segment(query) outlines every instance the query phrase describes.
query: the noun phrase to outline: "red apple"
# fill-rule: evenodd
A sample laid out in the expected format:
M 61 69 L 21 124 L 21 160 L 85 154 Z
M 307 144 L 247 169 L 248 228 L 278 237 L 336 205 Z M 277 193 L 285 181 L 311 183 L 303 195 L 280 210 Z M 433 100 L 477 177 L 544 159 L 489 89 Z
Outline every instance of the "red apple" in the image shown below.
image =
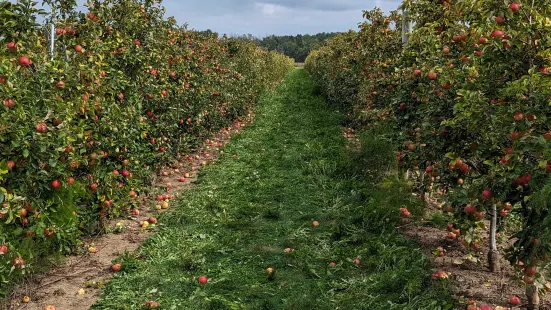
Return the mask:
M 18 62 L 20 66 L 25 67 L 30 65 L 30 59 L 25 56 L 23 56 L 19 58 Z
M 474 205 L 471 204 L 467 205 L 464 209 L 465 213 L 467 213 L 468 215 L 475 214 L 473 213 L 477 212 L 477 208 Z
M 514 12 L 515 12 L 519 11 L 520 7 L 520 5 L 516 3 L 515 4 L 514 2 L 510 4 L 509 8 Z
M 55 234 L 55 230 L 52 228 L 51 228 L 48 227 L 44 229 L 44 236 L 48 238 L 53 237 Z
M 25 261 L 23 260 L 21 256 L 18 256 L 13 259 L 13 266 L 16 268 L 24 267 L 25 265 Z
M 36 132 L 39 133 L 45 133 L 48 131 L 48 127 L 47 124 L 43 123 L 38 123 L 36 126 Z
M 511 298 L 510 296 L 509 303 L 512 305 L 520 305 L 521 303 L 520 298 L 516 296 L 512 296 Z
M 496 18 L 495 18 L 497 23 L 500 24 L 498 23 L 503 23 L 505 20 L 506 19 L 502 16 L 496 16 Z
M 504 36 L 504 32 L 501 30 L 494 30 L 491 34 L 492 37 L 495 38 L 502 38 Z
M 10 98 L 3 101 L 5 107 L 6 106 L 8 108 L 13 108 L 15 105 L 15 101 L 14 103 L 13 99 Z
M 7 44 L 7 48 L 13 51 L 17 50 L 17 45 L 16 43 L 12 41 L 13 42 L 8 42 Z
M 122 269 L 122 265 L 120 264 L 114 264 L 111 266 L 111 270 L 114 272 L 117 272 L 121 270 Z
M 514 113 L 514 117 L 515 121 L 519 121 L 523 119 L 524 118 L 524 114 L 522 112 L 518 111 Z
M 76 45 L 74 48 L 74 49 L 77 53 L 81 53 L 83 51 L 83 47 L 80 45 Z
M 537 268 L 536 266 L 528 266 L 524 268 L 524 274 L 531 277 L 532 276 L 534 276 L 536 274 Z
M 487 189 L 482 192 L 482 196 L 484 200 L 490 200 L 492 198 L 493 194 L 491 190 Z
M 59 188 L 61 185 L 61 181 L 56 179 L 57 180 L 53 180 L 51 183 L 51 188 L 55 190 Z
M 207 284 L 208 280 L 209 279 L 205 276 L 200 276 L 198 279 L 198 281 L 199 283 L 205 285 L 203 284 Z
M 442 279 L 446 279 L 448 278 L 448 274 L 444 271 L 440 270 L 432 274 L 432 278 L 435 280 Z

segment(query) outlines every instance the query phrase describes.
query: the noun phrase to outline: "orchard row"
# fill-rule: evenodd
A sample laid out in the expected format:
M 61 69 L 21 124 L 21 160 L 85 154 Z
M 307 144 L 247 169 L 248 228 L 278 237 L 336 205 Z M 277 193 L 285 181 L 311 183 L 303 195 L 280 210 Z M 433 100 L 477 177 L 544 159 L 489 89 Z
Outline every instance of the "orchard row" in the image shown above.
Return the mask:
M 254 43 L 190 31 L 164 16 L 165 11 L 158 1 L 147 0 L 87 1 L 87 13 L 78 13 L 76 1 L 44 0 L 53 10 L 47 14 L 28 0 L 15 3 L 5 2 L 0 5 L 0 14 L 4 25 L 0 32 L 0 216 L 0 280 L 7 282 L 33 265 L 37 258 L 55 251 L 64 253 L 71 252 L 81 234 L 102 232 L 105 219 L 119 216 L 137 205 L 139 197 L 148 194 L 146 189 L 155 173 L 173 159 L 190 151 L 211 135 L 241 121 L 250 111 L 260 92 L 274 87 L 293 66 L 293 61 L 285 56 L 257 48 Z M 38 14 L 56 21 L 54 59 L 48 52 L 49 42 L 37 21 Z
M 403 2 L 402 8 L 407 10 L 415 26 L 408 36 L 409 42 L 404 46 L 401 40 L 402 15 L 394 11 L 387 17 L 380 9 L 364 13 L 365 20 L 358 32 L 343 33 L 307 57 L 306 66 L 332 103 L 346 110 L 357 126 L 375 127 L 385 124 L 399 130 L 389 132 L 388 137 L 398 146 L 397 158 L 402 168 L 417 172 L 421 179 L 419 191 L 434 193 L 438 200 L 438 206 L 454 217 L 448 228 L 450 239 L 456 239 L 475 252 L 483 245 L 482 241 L 489 220 L 491 229 L 488 259 L 491 271 L 498 271 L 501 255 L 519 269 L 519 279 L 526 283 L 529 307 L 537 307 L 539 294 L 551 289 L 545 278 L 551 247 L 550 214 L 551 130 L 551 79 L 548 69 L 551 57 L 551 1 L 539 0 L 529 2 L 468 0 L 464 1 L 438 1 L 416 0 Z M 502 254 L 496 249 L 496 236 L 506 227 L 513 227 L 514 244 Z M 402 217 L 410 216 L 410 210 L 402 209 Z

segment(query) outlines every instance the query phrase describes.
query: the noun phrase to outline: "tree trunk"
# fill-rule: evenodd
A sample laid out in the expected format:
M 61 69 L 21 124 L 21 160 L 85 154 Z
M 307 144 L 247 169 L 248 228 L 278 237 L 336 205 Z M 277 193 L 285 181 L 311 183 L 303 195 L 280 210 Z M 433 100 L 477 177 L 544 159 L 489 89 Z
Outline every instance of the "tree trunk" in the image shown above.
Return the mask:
M 491 272 L 500 272 L 500 254 L 497 248 L 496 240 L 497 210 L 495 203 L 492 207 L 491 215 L 490 228 L 490 249 L 488 254 L 488 258 L 489 268 Z
M 537 310 L 539 309 L 540 301 L 537 287 L 533 284 L 528 284 L 526 287 L 526 295 L 528 303 L 527 308 L 529 310 Z

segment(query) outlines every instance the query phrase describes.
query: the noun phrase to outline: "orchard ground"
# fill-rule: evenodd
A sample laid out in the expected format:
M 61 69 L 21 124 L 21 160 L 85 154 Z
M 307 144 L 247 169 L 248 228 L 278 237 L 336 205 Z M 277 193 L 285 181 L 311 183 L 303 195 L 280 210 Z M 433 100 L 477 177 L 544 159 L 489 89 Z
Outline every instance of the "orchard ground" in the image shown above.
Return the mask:
M 446 217 L 432 207 L 425 214 L 422 200 L 412 195 L 409 183 L 398 176 L 393 145 L 380 138 L 380 128 L 358 133 L 343 126 L 345 119 L 341 112 L 329 108 L 306 72 L 296 68 L 274 92 L 264 94 L 257 108 L 254 123 L 232 138 L 216 163 L 202 168 L 193 186 L 184 188 L 169 210 L 158 217 L 157 231 L 135 253 L 128 252 L 112 261 L 121 264 L 121 269 L 106 286 L 100 300 L 91 309 L 138 309 L 157 303 L 164 309 L 456 309 L 465 307 L 468 300 L 474 300 L 478 305 L 507 306 L 507 300 L 513 293 L 522 297 L 522 288 L 511 281 L 514 273 L 511 268 L 496 276 L 488 272 L 482 261 L 472 262 L 464 259 L 466 252 L 457 242 L 446 241 Z M 67 293 L 59 299 L 71 299 L 71 310 L 89 309 L 90 294 L 78 295 L 76 291 Z M 408 220 L 401 219 L 399 209 L 405 206 L 413 214 Z M 449 278 L 435 279 L 430 275 L 439 270 L 445 271 Z M 442 258 L 432 253 L 441 245 L 447 251 Z M 104 268 L 96 268 L 102 278 L 109 272 Z M 39 310 L 43 304 L 34 304 Z
M 168 309 L 333 309 L 453 309 L 456 305 L 447 289 L 446 281 L 431 281 L 431 268 L 420 247 L 403 236 L 396 226 L 399 221 L 398 209 L 405 204 L 412 210 L 421 210 L 420 200 L 412 198 L 403 182 L 391 176 L 381 186 L 377 186 L 394 166 L 394 156 L 391 146 L 371 135 L 359 138 L 364 148 L 358 149 L 345 138 L 350 136 L 341 125 L 344 115 L 328 108 L 304 70 L 296 69 L 276 91 L 264 96 L 259 104 L 253 125 L 232 140 L 216 164 L 202 169 L 196 185 L 182 193 L 177 207 L 161 216 L 159 231 L 146 242 L 137 253 L 126 255 L 118 261 L 124 266 L 107 286 L 101 299 L 92 309 L 140 309 L 147 301 L 153 301 Z M 199 276 L 207 276 L 207 284 L 199 284 Z

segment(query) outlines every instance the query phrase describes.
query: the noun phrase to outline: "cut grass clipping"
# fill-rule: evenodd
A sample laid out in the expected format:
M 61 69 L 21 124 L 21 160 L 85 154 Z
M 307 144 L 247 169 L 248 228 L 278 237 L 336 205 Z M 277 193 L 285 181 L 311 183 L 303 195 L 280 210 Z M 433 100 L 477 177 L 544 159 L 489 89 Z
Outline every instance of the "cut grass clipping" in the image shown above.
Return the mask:
M 264 95 L 257 109 L 257 117 L 254 123 L 225 147 L 224 154 L 217 163 L 202 170 L 197 185 L 183 193 L 176 208 L 160 217 L 160 230 L 144 244 L 137 256 L 128 254 L 122 259 L 123 271 L 117 274 L 107 287 L 101 299 L 92 309 L 141 309 L 147 301 L 155 301 L 165 309 L 455 309 L 444 283 L 430 281 L 430 267 L 417 245 L 407 240 L 395 229 L 401 204 L 406 204 L 414 211 L 416 203 L 398 181 L 386 180 L 383 187 L 374 185 L 392 166 L 393 156 L 386 145 L 373 136 L 361 136 L 370 149 L 361 151 L 362 161 L 345 148 L 347 141 L 343 138 L 342 115 L 328 108 L 322 98 L 314 95 L 314 85 L 304 70 L 296 69 L 275 92 Z M 370 154 L 377 154 L 376 164 L 390 168 L 380 170 L 364 158 Z M 387 154 L 385 163 L 380 154 Z M 364 171 L 376 171 L 376 175 Z

